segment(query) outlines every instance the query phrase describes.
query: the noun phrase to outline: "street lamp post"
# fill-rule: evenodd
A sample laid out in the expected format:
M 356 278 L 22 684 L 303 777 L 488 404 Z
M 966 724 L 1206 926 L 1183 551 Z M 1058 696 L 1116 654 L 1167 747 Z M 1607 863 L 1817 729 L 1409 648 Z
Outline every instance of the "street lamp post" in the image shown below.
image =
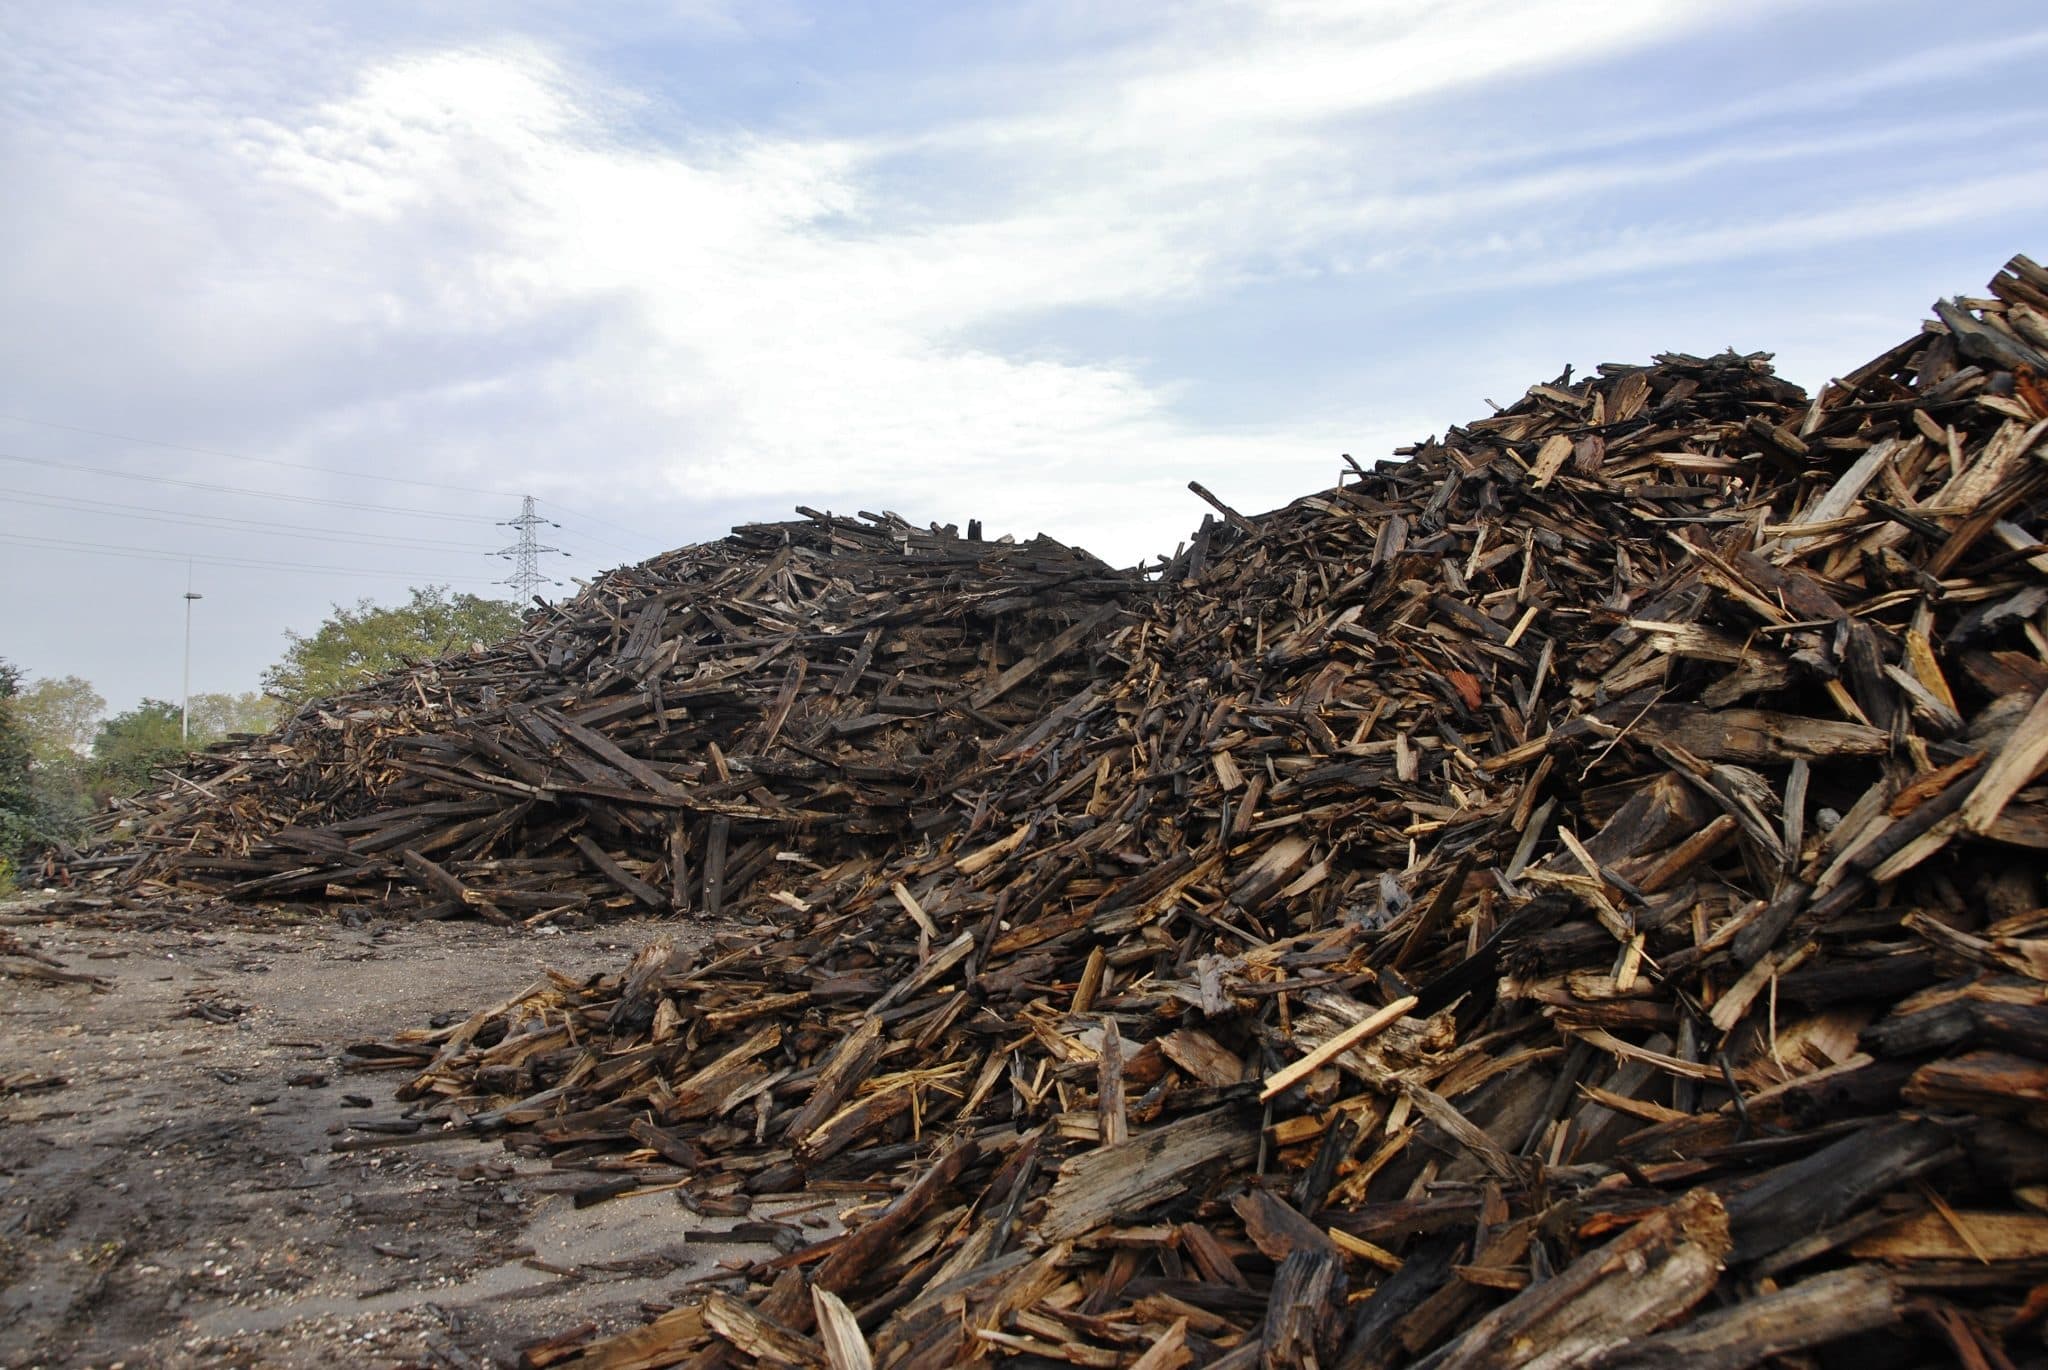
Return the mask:
M 200 600 L 204 596 L 191 590 L 188 578 L 188 588 L 183 597 L 186 602 L 183 686 L 183 698 L 181 714 L 181 745 L 189 745 L 189 716 L 192 608 L 194 602 Z

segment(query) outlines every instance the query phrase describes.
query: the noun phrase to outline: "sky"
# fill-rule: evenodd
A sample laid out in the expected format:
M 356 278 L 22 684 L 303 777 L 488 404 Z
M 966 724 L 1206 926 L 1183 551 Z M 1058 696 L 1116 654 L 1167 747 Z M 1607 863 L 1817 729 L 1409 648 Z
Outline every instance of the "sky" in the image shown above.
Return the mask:
M 118 709 L 181 693 L 189 606 L 191 689 L 239 692 L 341 602 L 401 603 L 416 584 L 501 596 L 522 496 L 536 497 L 553 596 L 606 569 L 808 506 L 1059 537 L 1124 566 L 1172 552 L 1206 512 L 1189 480 L 1250 513 L 1333 484 L 1347 452 L 1368 464 L 1559 374 L 1664 351 L 1772 350 L 1787 377 L 1812 388 L 1910 334 L 1938 296 L 1976 293 L 2010 254 L 2048 254 L 2048 13 L 2034 0 L 1925 4 L 1499 0 L 1222 0 L 1114 5 L 1047 0 L 967 4 L 693 0 L 202 3 L 0 0 L 0 656 L 33 677 L 83 675 Z

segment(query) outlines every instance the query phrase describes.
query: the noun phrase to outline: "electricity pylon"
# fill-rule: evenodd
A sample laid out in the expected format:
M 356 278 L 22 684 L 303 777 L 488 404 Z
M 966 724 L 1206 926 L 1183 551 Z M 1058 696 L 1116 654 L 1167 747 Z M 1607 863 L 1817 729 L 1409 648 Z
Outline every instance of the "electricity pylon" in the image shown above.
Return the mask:
M 495 554 L 514 563 L 510 576 L 493 583 L 510 587 L 522 606 L 529 605 L 541 585 L 555 586 L 561 584 L 540 571 L 539 559 L 542 554 L 559 552 L 565 556 L 570 555 L 558 548 L 539 544 L 535 531 L 541 526 L 556 527 L 561 526 L 536 514 L 534 496 L 524 496 L 521 515 L 511 520 L 500 521 L 499 525 L 519 529 L 519 541 Z

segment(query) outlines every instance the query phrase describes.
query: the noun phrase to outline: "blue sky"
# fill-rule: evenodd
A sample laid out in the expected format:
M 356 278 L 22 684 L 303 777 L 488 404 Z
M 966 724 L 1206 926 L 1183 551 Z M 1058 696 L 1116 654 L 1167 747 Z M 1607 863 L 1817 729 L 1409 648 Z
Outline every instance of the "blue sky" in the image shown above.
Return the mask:
M 1579 4 L 1563 0 L 1223 0 L 1184 4 L 515 4 L 150 5 L 91 2 L 0 6 L 0 578 L 0 654 L 36 675 L 84 674 L 117 706 L 178 692 L 185 563 L 198 589 L 193 688 L 240 690 L 334 602 L 434 581 L 487 592 L 519 493 L 540 496 L 563 573 L 584 575 L 806 504 L 1057 535 L 1124 563 L 1171 550 L 1201 517 L 1189 478 L 1252 510 L 1328 485 L 1347 451 L 1369 461 L 1559 372 L 1666 350 L 1765 349 L 1810 387 L 1904 336 L 1938 295 L 1975 292 L 2011 252 L 2048 252 L 2048 15 L 2038 4 L 1716 3 Z

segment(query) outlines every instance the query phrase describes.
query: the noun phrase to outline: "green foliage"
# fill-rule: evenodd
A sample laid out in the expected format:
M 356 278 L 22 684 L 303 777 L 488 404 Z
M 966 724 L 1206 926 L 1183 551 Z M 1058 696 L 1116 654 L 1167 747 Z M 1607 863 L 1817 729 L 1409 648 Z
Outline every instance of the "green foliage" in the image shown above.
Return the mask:
M 75 755 L 68 755 L 48 763 L 37 762 L 31 769 L 31 794 L 36 811 L 40 814 L 46 841 L 71 843 L 81 834 L 92 811 L 91 787 L 92 769 L 89 759 Z
M 13 886 L 20 870 L 31 869 L 46 847 L 69 839 L 86 813 L 84 798 L 75 778 L 81 762 L 73 751 L 46 767 L 37 761 L 37 737 L 23 713 L 24 693 L 18 668 L 0 660 L 0 888 L 0 893 Z
M 15 710 L 21 678 L 18 669 L 0 660 L 0 862 L 18 862 L 38 840 L 41 824 L 34 800 L 31 776 L 32 753 L 28 734 Z
M 155 771 L 178 764 L 187 751 L 181 739 L 182 712 L 178 703 L 146 698 L 136 707 L 106 720 L 92 742 L 92 762 L 88 772 L 90 793 L 97 802 L 113 795 L 134 794 L 152 786 Z
M 13 870 L 32 869 L 45 848 L 74 840 L 97 803 L 157 787 L 156 772 L 179 764 L 189 749 L 181 739 L 181 706 L 170 701 L 146 699 L 135 708 L 100 721 L 106 703 L 89 682 L 74 676 L 43 680 L 23 688 L 19 672 L 0 661 L 0 811 L 0 862 L 12 858 Z M 204 693 L 191 696 L 190 750 L 196 750 L 232 732 L 264 732 L 275 724 L 277 702 L 253 691 L 239 694 Z
M 34 759 L 39 766 L 57 764 L 78 758 L 88 750 L 107 703 L 87 680 L 74 676 L 38 680 L 19 691 L 14 700 L 14 715 L 26 732 Z
M 381 608 L 365 597 L 352 608 L 336 605 L 334 615 L 309 637 L 287 631 L 290 644 L 283 659 L 264 673 L 265 690 L 291 705 L 348 691 L 401 666 L 495 643 L 517 631 L 521 622 L 518 610 L 510 604 L 436 586 L 413 589 L 407 605 Z
M 203 747 L 234 733 L 260 734 L 269 731 L 278 722 L 279 704 L 277 700 L 254 690 L 235 694 L 210 692 L 190 696 L 190 729 L 192 746 Z

